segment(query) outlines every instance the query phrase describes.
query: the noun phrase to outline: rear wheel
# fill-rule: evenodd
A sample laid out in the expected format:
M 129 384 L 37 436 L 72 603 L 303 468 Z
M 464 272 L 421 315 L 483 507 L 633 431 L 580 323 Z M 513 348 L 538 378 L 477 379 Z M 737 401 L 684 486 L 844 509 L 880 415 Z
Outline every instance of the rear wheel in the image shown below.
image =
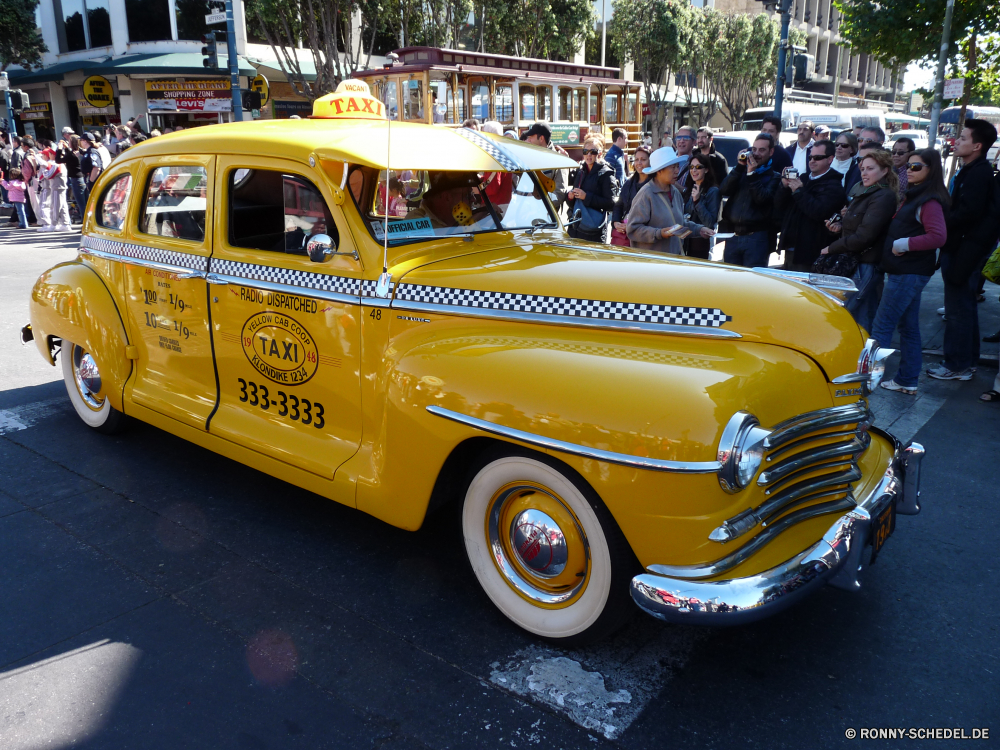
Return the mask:
M 64 380 L 70 400 L 79 417 L 89 426 L 100 432 L 108 434 L 118 432 L 124 427 L 125 415 L 111 406 L 105 395 L 105 384 L 94 358 L 84 347 L 65 340 L 62 343 L 60 355 Z
M 525 455 L 508 455 L 488 461 L 472 479 L 465 496 L 462 519 L 466 551 L 476 577 L 494 604 L 516 625 L 540 637 L 568 645 L 578 645 L 604 637 L 620 627 L 633 613 L 628 587 L 635 563 L 631 550 L 609 512 L 592 492 L 555 466 Z

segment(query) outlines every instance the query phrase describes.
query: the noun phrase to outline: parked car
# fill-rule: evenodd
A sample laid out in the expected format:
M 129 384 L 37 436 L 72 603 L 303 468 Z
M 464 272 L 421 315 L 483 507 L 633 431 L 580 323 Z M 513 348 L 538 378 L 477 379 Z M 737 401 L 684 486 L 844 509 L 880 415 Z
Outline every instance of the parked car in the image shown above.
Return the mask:
M 857 590 L 861 568 L 880 554 L 899 514 L 916 514 L 921 449 L 873 427 L 866 395 L 880 382 L 887 352 L 866 338 L 842 304 L 853 285 L 844 278 L 738 268 L 569 239 L 544 188 L 543 171 L 574 166 L 554 151 L 473 131 L 385 121 L 384 106 L 355 81 L 345 81 L 335 94 L 316 100 L 313 119 L 215 125 L 151 139 L 116 158 L 93 186 L 77 259 L 48 269 L 35 284 L 22 337 L 62 371 L 70 401 L 83 422 L 101 432 L 114 432 L 135 418 L 254 468 L 405 529 L 417 530 L 433 509 L 455 505 L 463 529 L 453 542 L 464 549 L 478 582 L 498 609 L 516 625 L 545 639 L 576 644 L 606 635 L 628 619 L 630 598 L 655 617 L 674 622 L 735 623 L 767 616 L 826 583 Z M 510 176 L 510 204 L 494 205 L 482 187 L 490 173 Z

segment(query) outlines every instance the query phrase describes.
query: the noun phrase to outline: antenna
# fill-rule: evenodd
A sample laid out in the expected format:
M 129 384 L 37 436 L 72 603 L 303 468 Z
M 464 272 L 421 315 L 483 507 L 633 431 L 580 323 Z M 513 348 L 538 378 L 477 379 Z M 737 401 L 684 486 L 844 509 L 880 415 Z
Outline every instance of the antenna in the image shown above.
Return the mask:
M 390 291 L 391 277 L 387 269 L 387 253 L 389 225 L 389 176 L 391 152 L 391 126 L 392 114 L 386 101 L 387 119 L 387 144 L 386 177 L 384 198 L 385 214 L 383 233 L 384 237 L 383 268 L 376 285 L 375 293 L 377 298 L 387 299 Z M 394 52 L 390 52 L 387 56 L 391 66 L 395 64 L 399 56 Z

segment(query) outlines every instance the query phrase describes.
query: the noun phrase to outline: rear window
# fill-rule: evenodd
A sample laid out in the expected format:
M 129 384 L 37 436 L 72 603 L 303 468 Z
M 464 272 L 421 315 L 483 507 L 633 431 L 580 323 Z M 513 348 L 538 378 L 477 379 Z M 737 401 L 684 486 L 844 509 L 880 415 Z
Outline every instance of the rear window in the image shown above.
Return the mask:
M 738 154 L 751 146 L 745 138 L 735 138 L 716 135 L 713 141 L 716 151 L 722 153 L 730 166 L 736 165 Z
M 130 193 L 132 179 L 130 174 L 126 173 L 115 179 L 103 192 L 97 204 L 96 213 L 96 219 L 99 226 L 113 230 L 120 230 L 123 226 L 126 219 L 128 200 Z
M 154 168 L 151 172 L 142 213 L 139 220 L 139 228 L 142 233 L 189 240 L 203 241 L 205 235 L 207 172 L 203 166 L 171 166 Z

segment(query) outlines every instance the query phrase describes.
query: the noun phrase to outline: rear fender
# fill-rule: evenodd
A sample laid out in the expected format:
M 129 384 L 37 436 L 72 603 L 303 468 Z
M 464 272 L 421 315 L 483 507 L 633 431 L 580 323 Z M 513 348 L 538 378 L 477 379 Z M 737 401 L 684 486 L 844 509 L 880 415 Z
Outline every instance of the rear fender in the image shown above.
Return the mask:
M 131 372 L 132 364 L 128 356 L 129 340 L 118 310 L 111 294 L 101 277 L 92 269 L 76 261 L 58 265 L 45 272 L 37 281 L 33 289 L 29 309 L 30 320 L 36 346 L 49 364 L 56 365 L 50 344 L 54 337 L 82 345 L 91 353 L 102 375 L 110 384 L 104 391 L 113 408 L 123 411 L 123 387 Z

